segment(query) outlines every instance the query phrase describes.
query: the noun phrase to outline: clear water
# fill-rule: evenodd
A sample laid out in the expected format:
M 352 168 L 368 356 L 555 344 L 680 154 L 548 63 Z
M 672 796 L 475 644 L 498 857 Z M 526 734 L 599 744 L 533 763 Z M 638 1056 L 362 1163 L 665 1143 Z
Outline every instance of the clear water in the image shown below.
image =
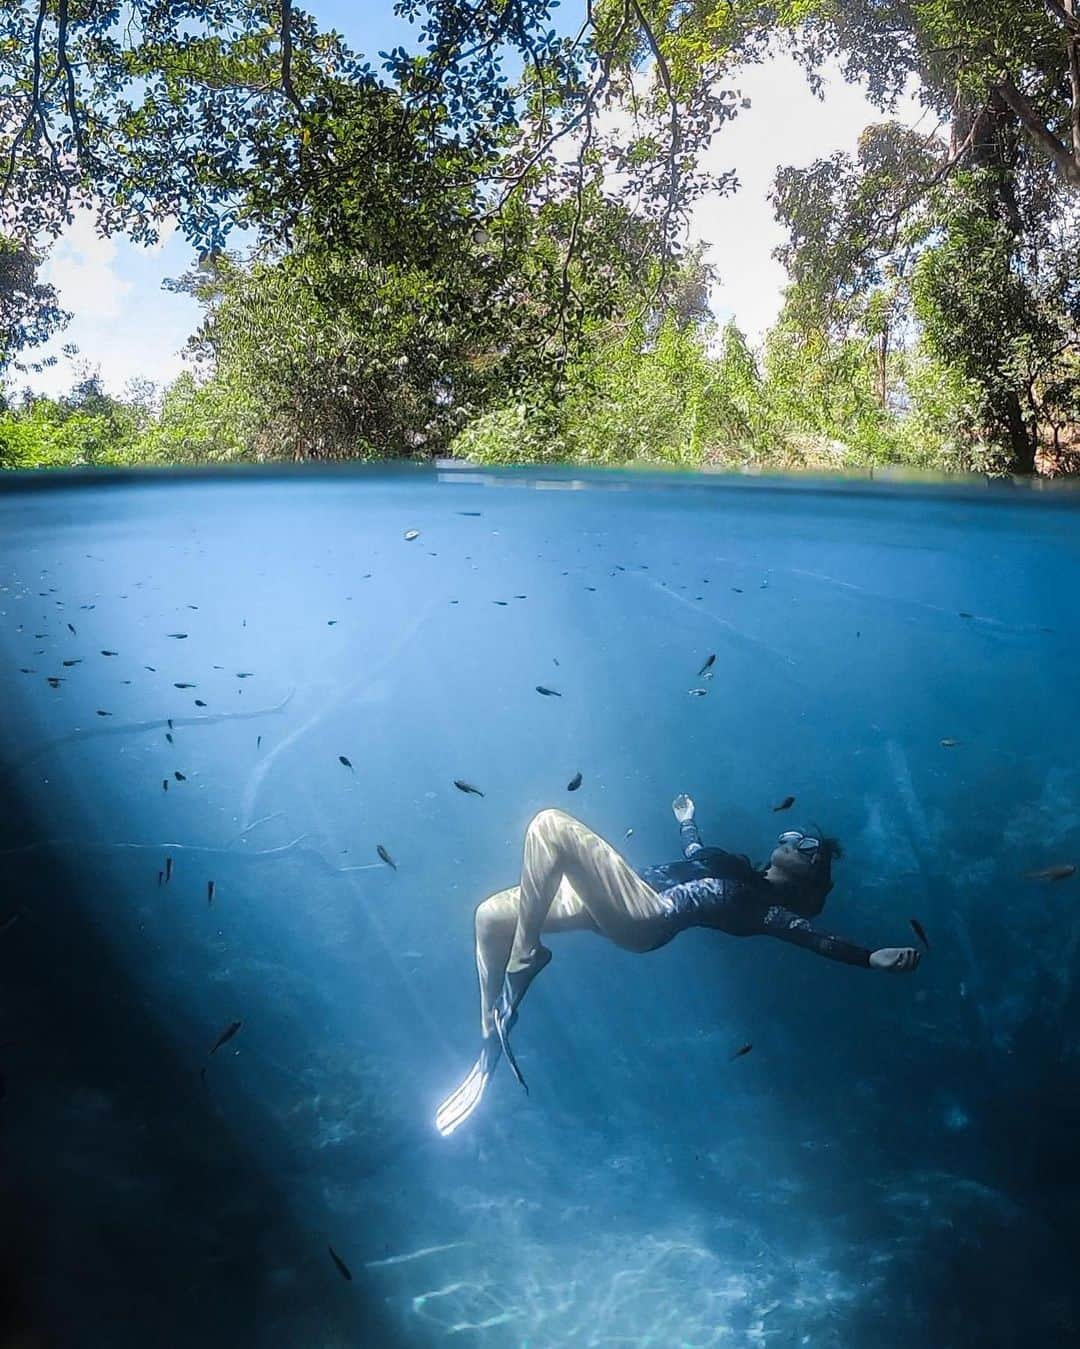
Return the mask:
M 402 465 L 391 470 L 6 482 L 0 501 L 0 652 L 5 690 L 0 947 L 3 1343 L 24 1346 L 782 1346 L 967 1346 L 1076 1343 L 1080 1109 L 1080 874 L 1054 883 L 1024 873 L 1080 860 L 1080 498 L 1068 493 L 523 470 L 483 473 Z M 908 918 L 922 922 L 932 948 L 910 976 L 854 969 L 774 941 L 693 929 L 644 957 L 583 933 L 550 937 L 554 960 L 532 988 L 513 1039 L 530 1094 L 501 1065 L 477 1114 L 446 1140 L 432 1115 L 474 1059 L 480 1029 L 471 917 L 482 898 L 517 881 L 525 825 L 547 805 L 571 811 L 641 867 L 680 855 L 671 798 L 693 796 L 704 841 L 764 859 L 780 826 L 819 825 L 846 845 L 820 926 L 869 946 L 915 944 Z M 687 696 L 708 653 L 717 657 L 706 697 Z

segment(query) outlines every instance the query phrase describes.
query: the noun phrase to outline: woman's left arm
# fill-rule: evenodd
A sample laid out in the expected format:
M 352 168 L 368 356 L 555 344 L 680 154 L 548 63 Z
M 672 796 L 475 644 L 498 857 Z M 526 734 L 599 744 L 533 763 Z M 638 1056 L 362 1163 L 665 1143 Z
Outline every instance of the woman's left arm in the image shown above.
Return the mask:
M 769 906 L 762 921 L 762 933 L 803 947 L 827 958 L 870 969 L 870 950 L 840 938 L 813 929 L 808 920 L 792 911 L 781 906 Z

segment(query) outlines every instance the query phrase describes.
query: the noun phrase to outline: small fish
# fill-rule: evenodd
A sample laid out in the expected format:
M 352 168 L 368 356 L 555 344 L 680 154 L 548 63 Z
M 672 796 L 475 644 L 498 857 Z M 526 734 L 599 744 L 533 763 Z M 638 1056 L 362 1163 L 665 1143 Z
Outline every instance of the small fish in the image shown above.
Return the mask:
M 972 613 L 965 611 L 958 611 L 959 616 L 969 619 L 975 617 Z
M 64 682 L 61 677 L 47 677 L 47 681 L 54 689 L 59 687 L 60 683 Z
M 338 1270 L 344 1279 L 348 1281 L 352 1280 L 351 1272 L 341 1258 L 333 1250 L 332 1246 L 328 1245 L 328 1250 Z
M 773 813 L 789 809 L 795 803 L 795 797 L 791 796 L 787 796 L 778 804 L 772 808 Z
M 626 830 L 623 838 L 629 839 L 634 833 L 634 829 L 631 827 Z
M 478 511 L 459 511 L 455 512 L 461 516 L 478 517 L 482 515 L 482 513 Z
M 914 918 L 909 918 L 909 923 L 918 938 L 928 951 L 930 948 L 930 944 L 925 930 L 919 921 Z
M 219 1048 L 232 1039 L 242 1026 L 243 1022 L 240 1019 L 231 1023 L 219 1036 L 213 1047 L 209 1052 L 209 1055 L 213 1055 Z
M 557 658 L 553 658 L 553 660 L 554 664 L 558 667 L 559 666 L 559 662 Z
M 244 679 L 252 676 L 253 672 L 238 672 L 235 676 L 239 679 Z
M 736 593 L 740 593 L 740 594 L 744 593 L 743 588 L 734 587 L 730 588 Z
M 20 672 L 29 674 L 32 673 L 36 673 L 36 670 L 30 668 L 24 667 L 20 667 Z
M 581 786 L 582 780 L 582 774 L 578 771 L 567 785 L 567 791 L 575 791 Z
M 562 696 L 560 692 L 541 686 L 535 686 L 537 692 L 545 696 Z
M 115 651 L 102 649 L 101 652 L 102 656 L 113 657 L 119 654 Z
M 164 778 L 162 782 L 163 791 L 168 791 L 169 782 L 168 784 L 168 778 Z
M 485 794 L 475 787 L 461 780 L 455 779 L 454 784 L 458 789 L 465 793 L 471 793 L 483 797 Z
M 156 672 L 156 667 L 152 667 L 145 664 L 143 668 L 151 672 Z
M 261 736 L 260 734 L 257 738 L 256 747 L 259 748 L 261 744 Z
M 195 687 L 198 685 L 190 682 L 175 682 L 174 687 L 181 689 L 185 689 Z
M 165 883 L 167 884 L 171 878 L 173 867 L 173 859 L 168 855 L 165 860 L 165 866 L 164 875 Z
M 707 659 L 697 674 L 699 678 L 708 670 L 711 668 L 715 661 L 716 657 L 715 653 L 709 655 Z
M 596 587 L 589 586 L 585 586 L 585 589 L 591 592 L 595 592 L 596 591 Z
M 110 712 L 105 710 L 98 709 L 96 714 L 100 717 L 108 717 L 114 715 Z
M 338 758 L 340 763 L 347 768 L 354 771 L 350 760 L 345 755 L 339 755 Z
M 61 663 L 66 667 L 71 667 L 83 662 L 80 657 L 72 659 L 65 660 Z
M 198 610 L 199 606 L 191 604 L 188 604 L 185 606 L 192 610 Z
M 157 882 L 159 888 L 162 883 L 163 873 L 160 869 L 158 872 L 158 878 Z
M 67 626 L 73 635 L 77 635 L 75 627 L 68 621 Z
M 167 718 L 167 723 L 170 731 L 174 729 L 173 726 L 173 721 L 171 718 Z
M 174 742 L 173 736 L 171 732 L 167 732 L 165 737 L 169 744 L 173 744 Z
M 729 1062 L 747 1054 L 752 1050 L 752 1043 L 748 1042 L 742 1046 L 730 1056 Z
M 527 595 L 522 594 L 520 595 L 515 595 L 514 598 L 523 600 L 523 599 L 527 598 Z
M 336 625 L 337 621 L 338 620 L 328 620 L 326 625 L 331 626 Z
M 213 880 L 209 880 L 207 884 L 208 904 L 212 904 L 215 892 L 215 883 Z
M 955 739 L 951 738 L 944 738 L 939 741 L 940 747 L 950 748 L 958 746 L 959 742 Z
M 396 865 L 382 844 L 377 844 L 377 852 L 380 858 L 394 869 L 397 870 Z
M 185 775 L 181 772 L 177 770 L 174 773 L 174 777 L 179 781 L 186 781 Z
M 697 697 L 706 696 L 708 691 L 705 689 L 699 688 L 688 690 L 688 695 Z
M 1058 881 L 1072 876 L 1077 868 L 1071 864 L 1062 864 L 1039 870 L 1026 873 L 1026 878 L 1033 879 L 1044 879 L 1052 881 Z
M 171 633 L 166 635 L 169 637 L 175 639 L 186 639 L 189 635 L 186 633 L 178 633 Z
M 421 531 L 415 530 L 409 530 L 404 535 L 404 539 L 407 541 L 411 541 L 419 537 Z
M 495 600 L 493 603 L 501 606 L 506 607 L 508 602 L 499 600 Z
M 207 705 L 205 701 L 200 699 L 195 699 L 194 702 L 196 706 L 203 707 Z

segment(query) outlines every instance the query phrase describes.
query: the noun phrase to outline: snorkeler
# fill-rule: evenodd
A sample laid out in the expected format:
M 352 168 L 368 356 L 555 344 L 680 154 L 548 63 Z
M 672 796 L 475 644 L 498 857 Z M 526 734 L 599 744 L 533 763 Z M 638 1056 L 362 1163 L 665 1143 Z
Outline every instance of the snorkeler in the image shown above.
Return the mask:
M 526 830 L 521 883 L 484 899 L 475 912 L 476 959 L 481 993 L 482 1042 L 479 1057 L 463 1083 L 439 1106 L 435 1123 L 440 1134 L 447 1137 L 476 1109 L 502 1053 L 522 1086 L 528 1090 L 508 1043 L 521 1001 L 534 978 L 552 958 L 540 941 L 541 933 L 586 930 L 602 935 L 628 951 L 643 953 L 659 949 L 688 927 L 713 927 L 737 936 L 769 935 L 845 963 L 888 972 L 913 971 L 921 953 L 911 947 L 870 950 L 811 928 L 809 920 L 819 914 L 832 887 L 831 862 L 842 855 L 838 841 L 793 830 L 781 833 L 767 868 L 756 870 L 747 857 L 703 846 L 695 820 L 693 800 L 681 794 L 671 806 L 680 826 L 685 859 L 635 872 L 613 847 L 577 819 L 556 808 L 539 811 Z

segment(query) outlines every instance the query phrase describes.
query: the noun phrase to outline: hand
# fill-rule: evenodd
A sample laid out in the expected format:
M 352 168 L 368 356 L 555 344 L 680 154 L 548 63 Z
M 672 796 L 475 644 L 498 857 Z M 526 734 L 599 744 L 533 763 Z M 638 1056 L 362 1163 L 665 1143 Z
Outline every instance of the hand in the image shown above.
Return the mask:
M 694 818 L 695 806 L 693 800 L 683 793 L 673 800 L 672 808 L 677 820 L 681 823 Z
M 870 967 L 895 972 L 903 972 L 913 970 L 919 963 L 921 959 L 921 952 L 914 948 L 882 948 L 870 953 Z

